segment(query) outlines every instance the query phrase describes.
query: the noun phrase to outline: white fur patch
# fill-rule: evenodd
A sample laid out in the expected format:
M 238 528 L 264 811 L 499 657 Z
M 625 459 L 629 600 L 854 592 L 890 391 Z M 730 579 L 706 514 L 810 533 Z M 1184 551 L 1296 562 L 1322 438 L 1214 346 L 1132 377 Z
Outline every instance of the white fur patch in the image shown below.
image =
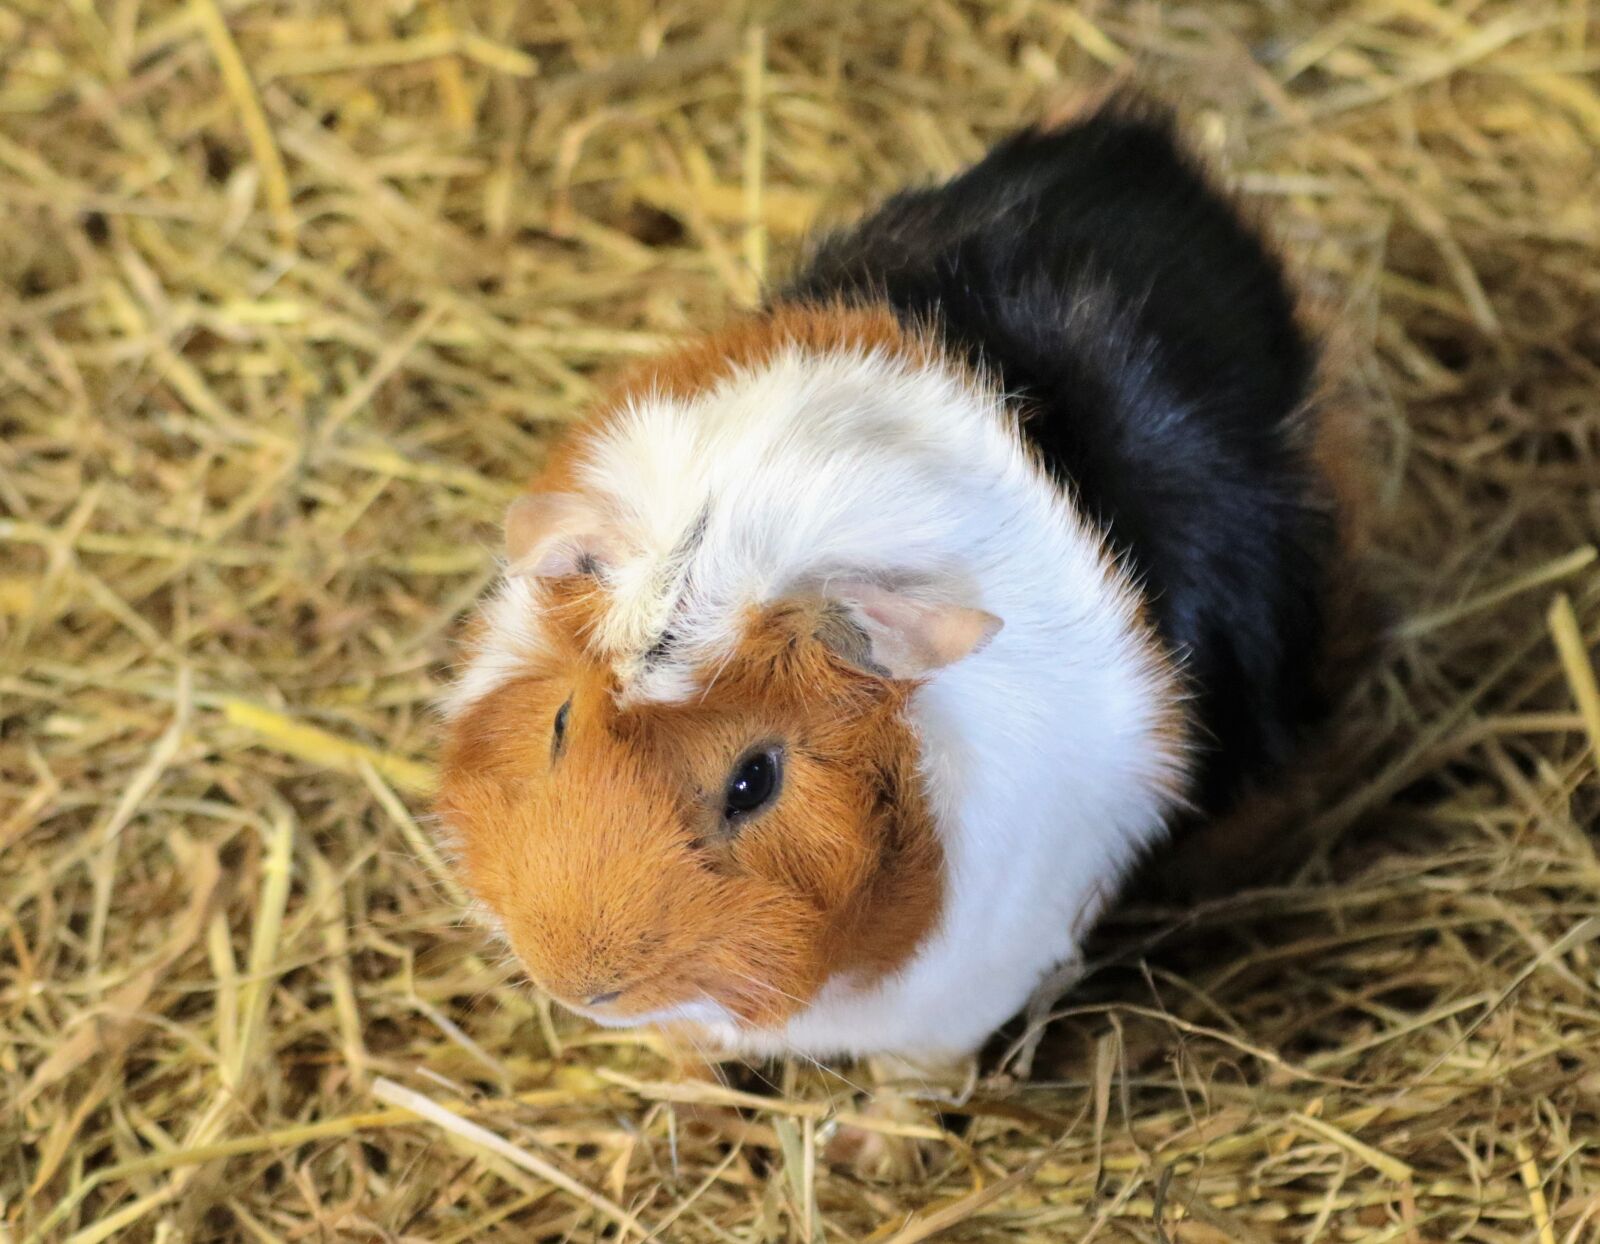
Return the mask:
M 939 672 L 914 697 L 912 713 L 949 874 L 942 922 L 902 971 L 868 986 L 837 978 L 781 1031 L 749 1033 L 708 1021 L 708 1033 L 760 1052 L 941 1054 L 967 1052 L 1021 1007 L 1046 973 L 1076 956 L 1075 919 L 1097 890 L 1111 890 L 1140 853 L 1160 839 L 1185 763 L 1160 730 L 1181 690 L 1137 618 L 1137 594 L 1105 554 L 1102 540 L 1030 457 L 1004 400 L 959 373 L 878 350 L 809 351 L 791 346 L 757 367 L 736 372 L 691 401 L 642 396 L 594 436 L 579 465 L 579 484 L 614 517 L 622 547 L 603 578 L 610 600 L 599 635 L 629 702 L 682 700 L 699 691 L 696 674 L 734 651 L 746 613 L 800 587 L 846 576 L 937 576 L 968 604 L 998 614 L 1005 627 L 984 650 Z M 526 588 L 506 587 L 491 603 L 483 643 L 446 704 L 453 713 L 500 684 L 538 643 L 537 604 Z
M 503 577 L 480 609 L 483 629 L 473 652 L 452 683 L 441 696 L 436 707 L 445 720 L 451 720 L 498 687 L 503 686 L 546 650 L 537 584 L 524 577 Z

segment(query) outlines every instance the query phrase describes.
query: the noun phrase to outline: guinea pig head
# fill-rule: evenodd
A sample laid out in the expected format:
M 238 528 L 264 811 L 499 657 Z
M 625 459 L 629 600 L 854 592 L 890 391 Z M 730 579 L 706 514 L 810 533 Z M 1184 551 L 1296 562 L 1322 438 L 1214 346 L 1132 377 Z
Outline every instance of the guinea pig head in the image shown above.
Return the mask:
M 615 663 L 594 640 L 606 599 L 602 582 L 569 550 L 540 553 L 538 640 L 515 671 L 453 717 L 444 758 L 440 813 L 454 836 L 465 879 L 534 981 L 571 1007 L 609 1025 L 683 1021 L 774 1029 L 809 1003 L 830 979 L 870 980 L 903 964 L 937 922 L 945 889 L 942 851 L 920 771 L 918 742 L 905 712 L 918 676 L 979 646 L 999 622 L 975 610 L 930 606 L 864 582 L 797 593 L 747 613 L 736 646 L 699 675 L 697 693 L 679 701 L 638 703 L 621 693 Z

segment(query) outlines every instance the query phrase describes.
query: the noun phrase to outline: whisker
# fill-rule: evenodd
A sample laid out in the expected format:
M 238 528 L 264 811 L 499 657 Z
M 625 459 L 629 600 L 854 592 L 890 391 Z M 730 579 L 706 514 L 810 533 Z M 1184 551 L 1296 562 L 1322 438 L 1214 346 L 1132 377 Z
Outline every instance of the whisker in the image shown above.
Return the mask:
M 804 1051 L 797 1050 L 792 1052 L 813 1066 L 826 1077 L 831 1077 L 840 1081 L 853 1092 L 859 1095 L 869 1103 L 876 1101 L 877 1096 L 875 1091 L 853 1081 L 836 1068 L 824 1064 L 816 1057 Z
M 724 969 L 725 973 L 738 978 L 761 989 L 802 1006 L 806 1005 L 806 1000 L 782 990 L 771 984 L 733 969 Z

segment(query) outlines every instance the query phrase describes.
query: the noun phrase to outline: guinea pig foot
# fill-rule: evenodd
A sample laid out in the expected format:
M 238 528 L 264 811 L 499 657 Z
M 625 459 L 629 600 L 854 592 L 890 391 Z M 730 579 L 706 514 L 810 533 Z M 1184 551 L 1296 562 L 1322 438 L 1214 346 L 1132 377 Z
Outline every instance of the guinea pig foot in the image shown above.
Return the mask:
M 938 1122 L 937 1111 L 929 1104 L 896 1091 L 880 1092 L 852 1117 L 840 1119 L 824 1147 L 823 1156 L 830 1165 L 871 1181 L 899 1182 L 923 1179 L 936 1162 L 944 1133 Z
M 823 1153 L 829 1162 L 868 1178 L 894 1181 L 923 1177 L 950 1141 L 939 1119 L 939 1106 L 959 1106 L 969 1099 L 977 1084 L 977 1063 L 975 1058 L 932 1063 L 880 1058 L 866 1061 L 873 1085 L 854 1117 L 840 1120 Z

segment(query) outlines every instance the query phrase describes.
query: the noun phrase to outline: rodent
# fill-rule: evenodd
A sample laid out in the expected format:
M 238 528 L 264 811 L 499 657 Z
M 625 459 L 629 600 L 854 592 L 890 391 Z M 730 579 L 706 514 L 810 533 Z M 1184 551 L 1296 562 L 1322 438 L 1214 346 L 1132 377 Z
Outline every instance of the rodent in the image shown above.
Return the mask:
M 1065 963 L 1130 869 L 1182 827 L 1212 819 L 1283 770 L 1327 710 L 1311 671 L 1326 647 L 1341 520 L 1338 484 L 1318 450 L 1317 353 L 1278 261 L 1155 105 L 1116 97 L 1068 121 L 1019 131 L 950 182 L 906 191 L 814 248 L 798 274 L 758 311 L 624 375 L 507 512 L 504 574 L 483 603 L 443 706 L 446 734 L 438 813 L 481 912 L 543 989 L 603 1025 L 680 1024 L 729 1051 L 946 1058 L 971 1053 Z

